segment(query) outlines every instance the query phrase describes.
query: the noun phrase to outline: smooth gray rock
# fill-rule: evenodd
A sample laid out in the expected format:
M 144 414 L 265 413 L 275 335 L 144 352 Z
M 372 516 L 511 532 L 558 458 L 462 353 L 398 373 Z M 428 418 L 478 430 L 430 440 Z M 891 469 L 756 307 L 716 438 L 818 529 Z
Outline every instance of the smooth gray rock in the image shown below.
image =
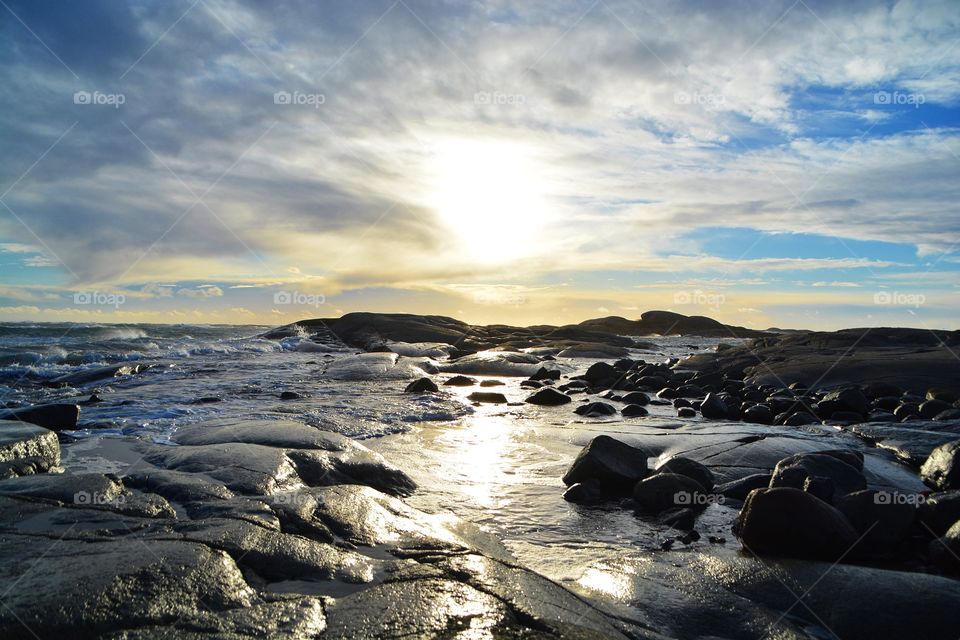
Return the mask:
M 720 397 L 712 393 L 706 396 L 701 404 L 700 409 L 701 414 L 704 418 L 711 419 L 726 419 L 729 414 L 727 406 Z

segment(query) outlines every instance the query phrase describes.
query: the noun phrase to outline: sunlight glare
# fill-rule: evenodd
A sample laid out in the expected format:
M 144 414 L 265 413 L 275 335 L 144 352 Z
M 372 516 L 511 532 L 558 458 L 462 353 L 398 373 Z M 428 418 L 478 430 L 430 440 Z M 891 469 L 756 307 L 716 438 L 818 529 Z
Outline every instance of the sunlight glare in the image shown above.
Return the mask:
M 485 262 L 501 262 L 525 256 L 537 249 L 538 239 L 537 234 L 546 222 L 547 206 L 541 191 L 543 184 L 543 170 L 535 163 L 531 150 L 519 144 L 503 142 L 456 141 L 441 145 L 435 157 L 432 175 L 433 182 L 430 206 L 437 212 L 442 222 L 456 235 L 460 245 L 473 259 Z

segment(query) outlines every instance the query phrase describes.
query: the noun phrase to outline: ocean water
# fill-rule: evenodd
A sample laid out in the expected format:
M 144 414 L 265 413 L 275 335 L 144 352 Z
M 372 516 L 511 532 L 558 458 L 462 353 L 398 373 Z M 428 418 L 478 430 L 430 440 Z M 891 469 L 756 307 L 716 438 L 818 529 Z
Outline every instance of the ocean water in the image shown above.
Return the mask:
M 473 377 L 500 380 L 505 385 L 484 390 L 503 392 L 513 404 L 473 406 L 465 396 L 478 388 L 441 387 L 439 394 L 421 396 L 402 393 L 410 379 L 432 372 L 438 382 L 450 374 L 436 372 L 445 367 L 445 348 L 435 345 L 396 345 L 404 355 L 360 353 L 341 344 L 317 343 L 301 335 L 273 341 L 258 337 L 268 326 L 11 324 L 0 326 L 0 403 L 13 406 L 52 402 L 84 402 L 95 392 L 103 401 L 83 406 L 78 428 L 63 445 L 64 464 L 89 471 L 124 472 L 124 463 L 91 454 L 97 444 L 134 438 L 174 446 L 170 438 L 178 427 L 212 418 L 243 416 L 270 419 L 296 419 L 358 439 L 412 476 L 420 488 L 407 502 L 430 513 L 448 513 L 473 522 L 500 537 L 521 562 L 584 593 L 616 597 L 617 574 L 610 566 L 631 567 L 644 560 L 671 533 L 618 507 L 586 509 L 563 501 L 561 476 L 584 444 L 600 433 L 628 435 L 640 425 L 670 428 L 684 423 L 669 406 L 650 407 L 651 417 L 628 420 L 583 419 L 573 413 L 573 407 L 536 407 L 521 403 L 531 392 L 518 386 L 526 376 L 510 376 L 528 365 L 505 362 L 492 352 L 491 375 Z M 146 371 L 76 387 L 50 388 L 42 382 L 69 373 L 119 363 L 150 365 Z M 656 348 L 631 354 L 651 363 L 715 348 L 719 339 L 664 337 L 651 339 Z M 595 359 L 560 358 L 547 364 L 570 374 L 584 371 Z M 302 399 L 280 400 L 283 391 L 298 392 Z

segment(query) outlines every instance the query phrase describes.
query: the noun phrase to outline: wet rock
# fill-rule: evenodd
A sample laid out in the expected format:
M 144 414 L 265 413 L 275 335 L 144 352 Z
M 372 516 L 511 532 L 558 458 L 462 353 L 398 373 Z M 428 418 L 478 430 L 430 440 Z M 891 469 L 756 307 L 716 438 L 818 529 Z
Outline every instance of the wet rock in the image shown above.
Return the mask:
M 235 494 L 224 485 L 197 474 L 157 469 L 130 473 L 122 478 L 123 484 L 128 487 L 150 492 L 161 496 L 169 500 L 182 503 L 203 502 L 232 499 Z
M 888 553 L 908 535 L 914 523 L 916 509 L 912 501 L 900 498 L 917 497 L 870 490 L 863 490 L 840 498 L 836 506 L 847 518 L 862 537 L 857 549 L 871 553 Z
M 729 498 L 739 500 L 745 500 L 748 494 L 755 489 L 768 488 L 772 476 L 768 473 L 758 473 L 717 485 L 714 488 L 714 492 Z
M 939 538 L 929 543 L 929 551 L 931 558 L 935 565 L 945 572 L 953 574 L 960 574 L 960 538 L 960 521 L 951 526 L 945 534 Z
M 145 371 L 154 365 L 144 363 L 137 364 L 120 364 L 84 370 L 53 378 L 43 383 L 48 386 L 67 386 L 78 387 L 91 383 L 122 376 L 131 375 Z
M 302 399 L 303 396 L 300 393 L 292 391 L 283 391 L 279 396 L 281 400 L 297 400 Z
M 625 403 L 644 406 L 650 403 L 650 398 L 645 392 L 635 391 L 626 394 L 619 400 Z
M 467 399 L 473 402 L 479 403 L 500 404 L 506 404 L 508 401 L 504 394 L 496 392 L 473 392 L 468 395 Z
M 706 396 L 701 404 L 700 409 L 701 414 L 704 418 L 711 419 L 727 419 L 729 411 L 726 403 L 719 397 L 715 394 L 711 393 Z
M 430 393 L 437 392 L 439 389 L 432 379 L 424 377 L 410 383 L 405 387 L 404 392 L 409 393 Z
M 473 386 L 477 384 L 477 380 L 473 378 L 467 376 L 461 375 L 455 375 L 444 382 L 444 386 Z
M 848 387 L 828 393 L 820 402 L 819 407 L 824 417 L 830 417 L 835 413 L 841 411 L 847 411 L 863 416 L 869 411 L 869 401 L 861 390 L 856 387 Z
M 608 387 L 612 386 L 624 375 L 613 366 L 605 362 L 597 362 L 589 367 L 584 375 L 584 379 L 593 386 L 598 387 Z
M 504 386 L 505 383 L 499 380 L 485 380 L 480 382 L 480 387 L 489 387 Z
M 56 433 L 41 427 L 14 421 L 0 421 L 0 479 L 45 472 L 60 465 L 60 448 Z
M 222 482 L 231 490 L 244 495 L 268 495 L 275 492 L 296 487 L 301 483 L 295 466 L 282 449 L 256 444 L 230 442 L 211 446 L 156 447 L 144 456 L 145 462 L 165 468 L 190 473 L 201 473 Z
M 649 413 L 645 407 L 637 404 L 631 404 L 621 408 L 621 415 L 626 418 L 641 417 L 649 415 Z
M 576 483 L 568 487 L 563 493 L 563 497 L 566 501 L 577 504 L 588 505 L 598 504 L 608 499 L 608 495 L 604 490 L 602 484 L 597 479 L 588 479 L 584 481 Z
M 835 411 L 828 418 L 831 423 L 850 424 L 860 423 L 864 421 L 864 415 L 862 414 L 846 411 Z
M 75 404 L 68 404 L 61 403 L 57 404 L 41 405 L 0 411 L 0 421 L 4 420 L 19 421 L 38 425 L 53 431 L 72 430 L 76 428 L 80 412 L 80 406 Z
M 539 381 L 556 381 L 560 379 L 562 373 L 558 370 L 549 370 L 544 367 L 540 367 L 535 373 L 530 376 L 530 380 Z
M 606 491 L 622 495 L 629 494 L 635 484 L 648 475 L 647 460 L 648 456 L 646 451 L 633 447 L 605 435 L 601 435 L 594 438 L 579 454 L 563 477 L 564 484 L 568 486 L 593 479 L 599 481 Z
M 788 457 L 778 463 L 773 472 L 770 487 L 784 487 L 803 488 L 803 482 L 810 477 L 820 477 L 829 478 L 833 483 L 835 488 L 833 502 L 840 497 L 847 494 L 866 489 L 866 480 L 861 471 L 839 458 L 827 453 L 805 453 Z
M 900 459 L 913 466 L 920 467 L 930 456 L 936 448 L 960 438 L 960 423 L 941 423 L 933 421 L 918 421 L 905 425 L 875 424 L 857 425 L 851 428 L 855 434 L 878 447 L 891 450 Z
M 774 416 L 770 408 L 764 405 L 758 405 L 760 404 L 749 407 L 746 411 L 744 411 L 741 418 L 744 422 L 768 425 L 774 424 Z
M 573 400 L 567 395 L 549 386 L 538 391 L 527 398 L 525 402 L 532 404 L 544 406 L 557 406 L 570 403 Z
M 784 424 L 788 426 L 800 426 L 813 424 L 817 424 L 821 421 L 817 417 L 807 412 L 799 411 L 786 418 Z
M 931 453 L 920 469 L 920 478 L 926 485 L 935 490 L 944 491 L 960 489 L 960 440 L 956 440 L 937 447 Z
M 696 480 L 705 490 L 710 491 L 714 488 L 715 480 L 714 476 L 708 467 L 692 459 L 681 457 L 673 457 L 660 464 L 656 469 L 657 473 L 669 473 L 683 475 Z
M 948 409 L 934 416 L 934 420 L 941 421 L 955 421 L 960 420 L 960 409 Z
M 591 402 L 578 406 L 575 410 L 576 414 L 586 417 L 605 417 L 612 416 L 617 414 L 617 410 L 614 406 L 607 403 L 596 401 L 598 402 Z
M 809 493 L 829 504 L 833 504 L 833 498 L 835 491 L 835 485 L 831 478 L 816 476 L 808 476 L 803 479 L 802 488 L 804 492 Z
M 658 398 L 666 400 L 670 400 L 675 399 L 679 397 L 679 393 L 675 389 L 668 387 L 664 387 L 659 390 L 656 394 Z
M 53 545 L 46 541 L 44 554 L 38 555 L 34 552 L 43 539 L 30 536 L 2 535 L 4 552 L 0 557 L 0 578 L 6 584 L 17 583 L 19 587 L 6 595 L 0 613 L 0 633 L 6 637 L 24 637 L 23 625 L 40 637 L 93 637 L 124 628 L 167 624 L 180 618 L 201 617 L 204 611 L 222 611 L 244 609 L 260 602 L 255 592 L 248 586 L 239 568 L 227 554 L 200 544 L 178 541 L 152 540 L 146 547 L 144 541 L 135 539 L 112 541 L 108 544 L 97 544 L 65 539 Z
M 696 410 L 691 407 L 681 407 L 677 409 L 677 416 L 683 418 L 691 418 L 696 417 Z
M 638 482 L 633 489 L 633 498 L 639 509 L 646 512 L 659 513 L 667 509 L 679 507 L 685 507 L 702 504 L 708 492 L 700 483 L 688 476 L 672 473 L 659 472 Z
M 917 518 L 923 528 L 930 534 L 936 536 L 942 536 L 955 522 L 960 521 L 960 490 L 950 491 L 930 494 L 919 505 L 917 512 Z
M 943 388 L 935 387 L 927 390 L 925 397 L 928 400 L 933 400 L 945 402 L 951 404 L 958 401 L 959 398 L 956 392 Z
M 836 560 L 851 549 L 858 537 L 857 533 L 841 512 L 812 495 L 791 487 L 778 487 L 765 489 L 756 489 L 749 494 L 738 518 L 735 534 L 745 548 L 755 554 Z

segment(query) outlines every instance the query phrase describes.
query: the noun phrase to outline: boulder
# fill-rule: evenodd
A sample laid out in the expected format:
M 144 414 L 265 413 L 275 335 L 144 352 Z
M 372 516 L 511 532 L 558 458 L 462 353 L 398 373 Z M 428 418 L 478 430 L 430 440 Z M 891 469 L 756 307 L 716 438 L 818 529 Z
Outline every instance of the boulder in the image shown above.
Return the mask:
M 833 483 L 835 488 L 833 501 L 844 495 L 866 489 L 866 480 L 861 471 L 843 460 L 828 453 L 805 453 L 791 456 L 780 461 L 776 466 L 773 472 L 770 487 L 792 487 L 801 489 L 806 478 L 813 477 L 820 477 L 829 478 Z
M 745 422 L 759 424 L 772 425 L 774 421 L 774 415 L 770 408 L 764 405 L 758 404 L 750 407 L 742 413 L 741 420 Z
M 920 469 L 920 476 L 922 481 L 931 488 L 938 491 L 944 491 L 960 489 L 960 440 L 955 440 L 939 446 L 933 450 Z
M 638 482 L 633 489 L 633 499 L 641 511 L 652 513 L 659 513 L 668 509 L 680 507 L 702 506 L 709 491 L 691 477 L 674 473 L 659 472 Z
M 674 457 L 667 460 L 656 467 L 657 473 L 669 473 L 683 475 L 696 480 L 705 490 L 710 491 L 714 488 L 715 480 L 713 473 L 709 468 L 697 461 L 683 457 Z
M 844 514 L 862 538 L 858 544 L 858 549 L 871 553 L 884 553 L 889 552 L 908 535 L 913 525 L 916 511 L 915 501 L 908 499 L 917 497 L 904 494 L 881 492 L 873 490 L 865 490 L 849 494 L 839 499 L 836 506 L 839 511 Z
M 955 574 L 960 574 L 960 520 L 950 527 L 946 533 L 941 537 L 929 543 L 929 549 L 930 556 L 935 565 L 945 572 Z
M 597 401 L 583 404 L 574 409 L 576 414 L 587 417 L 603 417 L 612 416 L 617 414 L 617 410 L 614 406 L 607 403 Z
M 589 367 L 584 375 L 584 379 L 588 381 L 592 386 L 599 387 L 608 387 L 612 386 L 624 375 L 612 365 L 605 362 L 597 362 Z
M 862 391 L 856 387 L 848 387 L 827 393 L 819 404 L 823 417 L 831 417 L 835 412 L 842 411 L 846 411 L 861 415 L 865 415 L 869 409 L 869 401 Z
M 644 406 L 650 403 L 650 398 L 646 393 L 639 391 L 635 391 L 626 394 L 621 397 L 620 401 L 625 403 Z
M 830 560 L 837 560 L 851 550 L 858 537 L 854 528 L 841 512 L 812 495 L 790 486 L 754 490 L 748 495 L 737 521 L 735 532 L 739 540 L 749 552 L 759 555 L 773 555 Z
M 590 478 L 584 481 L 573 484 L 566 489 L 563 494 L 563 499 L 569 502 L 578 504 L 589 505 L 597 504 L 606 500 L 608 496 L 599 480 Z
M 701 404 L 700 409 L 701 414 L 704 418 L 711 419 L 727 419 L 729 411 L 726 403 L 719 397 L 715 394 L 711 393 L 706 396 Z
M 473 378 L 467 376 L 461 375 L 455 375 L 444 382 L 444 386 L 473 386 L 477 384 L 477 380 Z
M 545 387 L 528 397 L 525 402 L 536 405 L 545 406 L 558 406 L 570 403 L 573 398 L 551 387 Z
M 626 418 L 641 417 L 649 415 L 649 413 L 645 407 L 637 404 L 629 404 L 621 409 L 621 415 Z
M 946 492 L 933 493 L 929 495 L 920 503 L 917 513 L 917 518 L 926 532 L 935 536 L 942 536 L 956 522 L 960 521 L 960 489 Z
M 594 438 L 578 455 L 562 479 L 567 486 L 592 480 L 599 481 L 605 491 L 623 495 L 628 495 L 636 483 L 648 475 L 647 452 L 602 434 Z
M 42 405 L 12 409 L 0 411 L 0 420 L 20 421 L 38 425 L 54 431 L 71 430 L 76 428 L 80 412 L 80 406 L 76 404 L 58 403 L 56 404 Z
M 932 419 L 942 413 L 953 409 L 952 403 L 936 399 L 930 399 L 919 405 L 918 410 L 920 416 L 925 419 Z
M 467 399 L 476 403 L 499 404 L 506 404 L 508 401 L 504 394 L 497 392 L 472 392 L 467 397 Z
M 758 473 L 746 476 L 742 478 L 717 485 L 713 489 L 715 493 L 722 495 L 728 498 L 739 500 L 745 500 L 748 494 L 755 489 L 766 488 L 770 485 L 771 474 L 767 473 Z
M 430 393 L 437 392 L 439 389 L 432 379 L 425 377 L 423 377 L 408 384 L 404 390 L 407 393 Z

